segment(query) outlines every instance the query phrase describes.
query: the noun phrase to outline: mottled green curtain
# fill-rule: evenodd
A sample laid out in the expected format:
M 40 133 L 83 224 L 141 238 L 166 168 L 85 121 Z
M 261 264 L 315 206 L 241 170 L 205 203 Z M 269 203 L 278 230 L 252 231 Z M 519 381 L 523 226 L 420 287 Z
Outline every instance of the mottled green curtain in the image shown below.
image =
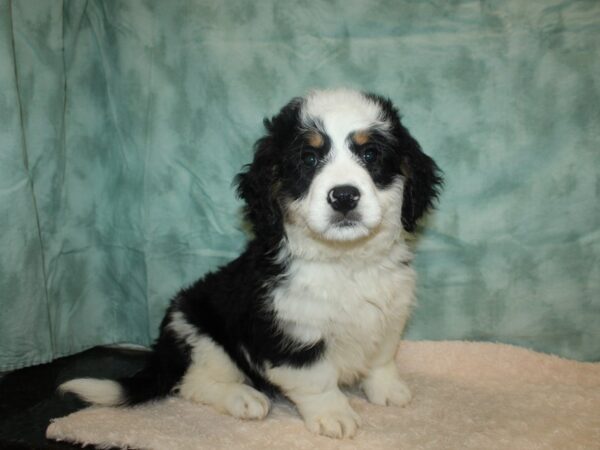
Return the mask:
M 35 364 L 101 344 L 120 343 L 150 344 L 167 302 L 177 289 L 235 256 L 244 246 L 243 228 L 231 181 L 241 165 L 250 161 L 252 144 L 261 134 L 261 119 L 310 87 L 351 86 L 388 95 L 401 107 L 407 126 L 445 171 L 447 183 L 438 211 L 425 223 L 416 264 L 419 274 L 419 303 L 408 331 L 408 338 L 492 340 L 513 343 L 577 359 L 600 360 L 600 3 L 596 1 L 537 0 L 428 2 L 347 0 L 329 1 L 73 1 L 0 0 L 0 371 Z

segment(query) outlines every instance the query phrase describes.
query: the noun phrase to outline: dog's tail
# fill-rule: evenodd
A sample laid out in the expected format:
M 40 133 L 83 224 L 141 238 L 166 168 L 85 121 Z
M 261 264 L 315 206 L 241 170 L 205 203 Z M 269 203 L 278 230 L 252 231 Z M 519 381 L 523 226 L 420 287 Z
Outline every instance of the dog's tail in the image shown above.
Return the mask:
M 189 349 L 184 349 L 181 343 L 176 342 L 174 336 L 162 326 L 161 335 L 155 343 L 144 368 L 131 377 L 114 380 L 106 379 L 82 378 L 70 380 L 60 385 L 58 389 L 64 393 L 68 392 L 73 393 L 88 403 L 107 406 L 132 405 L 167 396 L 180 381 L 190 363 Z

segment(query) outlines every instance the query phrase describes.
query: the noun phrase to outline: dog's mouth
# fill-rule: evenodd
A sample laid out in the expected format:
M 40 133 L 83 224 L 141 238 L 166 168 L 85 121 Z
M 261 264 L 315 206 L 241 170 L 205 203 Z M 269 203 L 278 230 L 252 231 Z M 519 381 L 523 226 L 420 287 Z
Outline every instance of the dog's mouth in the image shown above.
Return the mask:
M 359 222 L 354 220 L 343 219 L 334 223 L 333 225 L 340 228 L 349 228 L 354 227 L 359 225 Z
M 342 228 L 350 228 L 360 226 L 362 225 L 361 216 L 359 213 L 354 212 L 350 212 L 346 214 L 338 213 L 332 217 L 330 222 L 333 227 Z
M 364 237 L 369 234 L 369 230 L 363 222 L 360 214 L 355 212 L 351 212 L 346 214 L 337 213 L 331 217 L 329 222 L 330 224 L 326 232 L 323 234 L 326 239 L 336 241 L 352 241 Z

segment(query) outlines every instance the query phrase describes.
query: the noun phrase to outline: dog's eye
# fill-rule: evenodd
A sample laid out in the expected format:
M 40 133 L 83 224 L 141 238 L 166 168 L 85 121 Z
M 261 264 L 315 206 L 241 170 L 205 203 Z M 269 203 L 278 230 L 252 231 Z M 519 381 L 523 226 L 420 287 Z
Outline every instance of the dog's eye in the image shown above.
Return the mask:
M 302 162 L 308 167 L 312 168 L 316 167 L 318 163 L 318 159 L 317 155 L 313 152 L 309 151 L 305 151 L 304 153 L 303 151 L 301 158 L 302 158 Z
M 367 148 L 362 154 L 362 158 L 364 162 L 368 164 L 376 161 L 378 157 L 378 152 L 376 149 L 372 148 Z

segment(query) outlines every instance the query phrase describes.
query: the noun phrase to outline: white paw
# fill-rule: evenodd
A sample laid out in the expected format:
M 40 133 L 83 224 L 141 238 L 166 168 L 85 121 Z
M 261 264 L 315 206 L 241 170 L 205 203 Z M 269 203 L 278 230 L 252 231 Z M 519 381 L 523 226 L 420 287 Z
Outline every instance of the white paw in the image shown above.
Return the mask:
M 224 409 L 230 414 L 235 417 L 243 419 L 262 419 L 268 414 L 270 407 L 270 402 L 267 396 L 253 388 L 247 385 L 241 384 L 233 384 L 228 388 L 228 392 L 224 399 Z
M 373 374 L 363 381 L 362 387 L 369 401 L 375 404 L 382 405 L 405 406 L 411 401 L 412 395 L 407 385 L 394 373 L 381 373 L 377 374 Z
M 333 438 L 350 438 L 354 436 L 360 425 L 360 417 L 349 405 L 346 409 L 334 409 L 323 411 L 313 415 L 306 415 L 304 418 L 306 426 L 311 432 Z

